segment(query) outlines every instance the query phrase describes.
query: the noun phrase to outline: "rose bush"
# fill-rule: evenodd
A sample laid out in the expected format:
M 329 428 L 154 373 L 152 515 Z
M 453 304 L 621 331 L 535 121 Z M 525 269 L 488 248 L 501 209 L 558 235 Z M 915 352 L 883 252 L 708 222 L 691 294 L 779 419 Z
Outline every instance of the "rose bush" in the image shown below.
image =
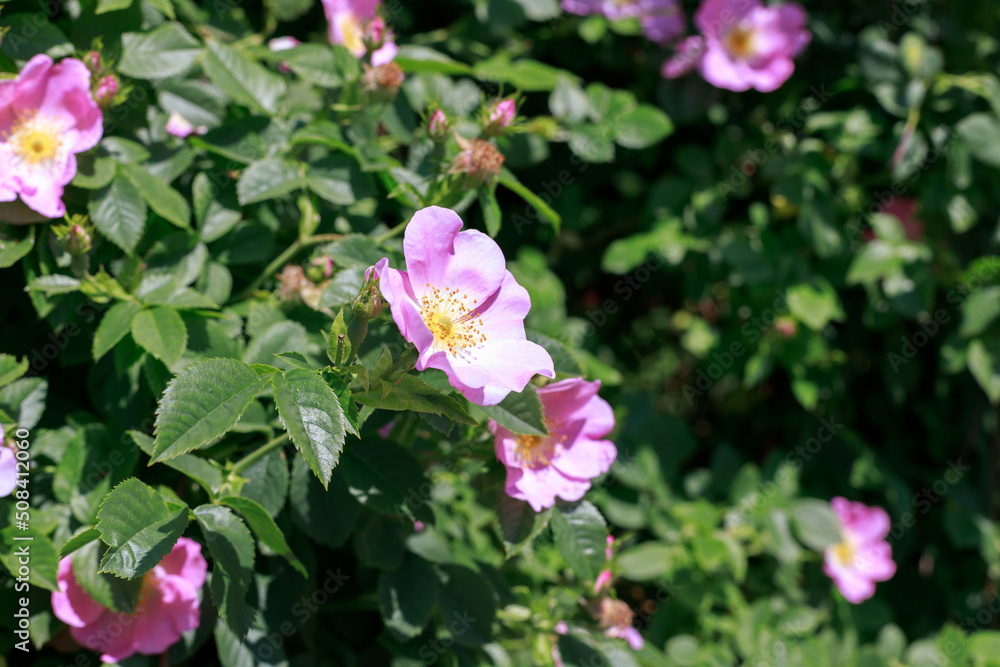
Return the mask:
M 1000 263 L 997 218 L 1000 177 L 1000 15 L 992 4 L 766 2 L 755 0 L 499 0 L 427 4 L 383 1 L 0 0 L 0 572 L 0 665 L 254 665 L 882 665 L 986 667 L 997 662 L 1000 599 Z

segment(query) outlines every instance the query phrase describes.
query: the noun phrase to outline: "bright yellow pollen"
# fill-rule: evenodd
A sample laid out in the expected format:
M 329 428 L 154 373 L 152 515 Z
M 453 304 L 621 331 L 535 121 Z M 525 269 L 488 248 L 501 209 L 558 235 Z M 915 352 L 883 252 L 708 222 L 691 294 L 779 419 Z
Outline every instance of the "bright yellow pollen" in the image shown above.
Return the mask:
M 557 420 L 546 419 L 545 423 L 550 435 L 548 437 L 532 435 L 516 435 L 516 452 L 518 463 L 524 467 L 535 468 L 548 466 L 563 450 L 562 444 L 565 440 L 566 436 L 558 432 L 561 422 Z
M 740 59 L 744 59 L 754 54 L 755 30 L 748 28 L 738 27 L 726 34 L 724 39 L 727 49 L 733 57 Z
M 4 137 L 11 147 L 14 153 L 30 165 L 37 165 L 43 162 L 56 158 L 62 145 L 62 139 L 59 125 L 43 117 L 33 114 L 18 121 L 8 135 Z
M 843 565 L 850 565 L 853 560 L 854 560 L 855 552 L 854 546 L 846 541 L 845 541 L 838 544 L 833 547 L 835 556 Z
M 483 323 L 477 309 L 478 299 L 473 299 L 470 304 L 467 294 L 459 296 L 459 289 L 440 289 L 433 287 L 428 283 L 424 295 L 421 299 L 421 316 L 425 324 L 434 336 L 436 345 L 451 354 L 455 354 L 462 350 L 476 347 L 487 341 L 487 337 L 480 331 Z

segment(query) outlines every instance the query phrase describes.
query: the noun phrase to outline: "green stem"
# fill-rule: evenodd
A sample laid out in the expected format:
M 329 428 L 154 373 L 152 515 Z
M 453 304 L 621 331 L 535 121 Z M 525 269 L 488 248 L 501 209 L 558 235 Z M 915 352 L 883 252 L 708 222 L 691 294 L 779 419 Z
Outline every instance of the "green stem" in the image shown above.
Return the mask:
M 372 239 L 378 244 L 380 244 L 398 235 L 403 232 L 409 223 L 409 219 L 403 223 L 383 234 Z
M 284 433 L 268 442 L 233 465 L 232 471 L 238 474 L 254 464 L 258 461 L 266 456 L 272 451 L 282 446 L 289 438 L 288 433 Z
M 294 242 L 267 266 L 234 301 L 238 302 L 248 298 L 258 289 L 263 282 L 275 274 L 282 266 L 288 262 L 302 249 L 310 246 L 342 239 L 344 235 L 338 234 L 318 234 L 303 239 L 299 239 Z

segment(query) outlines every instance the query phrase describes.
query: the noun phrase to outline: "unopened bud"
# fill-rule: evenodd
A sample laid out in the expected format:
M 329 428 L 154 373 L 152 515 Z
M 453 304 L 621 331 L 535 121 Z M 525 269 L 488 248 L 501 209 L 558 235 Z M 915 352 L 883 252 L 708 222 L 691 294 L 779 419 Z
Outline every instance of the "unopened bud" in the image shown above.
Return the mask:
M 405 78 L 403 71 L 395 61 L 373 67 L 366 66 L 364 77 L 365 88 L 371 95 L 374 100 L 387 102 L 394 99 Z
M 432 113 L 428 122 L 427 130 L 430 137 L 435 143 L 443 143 L 447 140 L 449 131 L 449 125 L 448 120 L 444 112 L 439 108 Z
M 114 75 L 109 75 L 101 78 L 94 96 L 95 100 L 102 109 L 108 109 L 114 105 L 115 97 L 120 89 L 120 83 L 118 77 Z
M 508 99 L 496 102 L 489 108 L 486 122 L 484 125 L 484 133 L 490 136 L 498 136 L 504 133 L 507 128 L 512 124 L 516 116 L 516 102 L 512 97 Z
M 505 161 L 503 154 L 492 144 L 488 141 L 479 139 L 469 141 L 459 137 L 458 141 L 460 146 L 463 150 L 457 155 L 449 170 L 450 173 L 461 173 L 467 175 L 467 187 L 477 187 L 491 183 L 498 177 Z

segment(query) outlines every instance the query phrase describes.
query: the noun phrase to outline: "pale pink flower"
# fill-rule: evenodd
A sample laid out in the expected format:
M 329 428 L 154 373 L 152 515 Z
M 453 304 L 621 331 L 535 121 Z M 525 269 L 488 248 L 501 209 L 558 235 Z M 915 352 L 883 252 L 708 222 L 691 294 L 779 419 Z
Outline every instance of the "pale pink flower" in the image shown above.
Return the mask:
M 387 257 L 376 265 L 382 294 L 391 307 L 392 316 L 404 338 L 416 345 L 419 354 L 416 369 L 436 368 L 445 371 L 451 384 L 469 400 L 479 405 L 495 405 L 512 392 L 521 392 L 535 374 L 554 378 L 553 361 L 544 348 L 526 339 L 523 320 L 530 308 L 530 296 L 506 268 L 504 255 L 497 244 L 487 235 L 475 230 L 460 231 L 464 223 L 455 212 L 441 207 L 428 207 L 416 212 L 406 229 L 403 244 L 407 271 L 390 269 Z
M 164 652 L 181 638 L 181 634 L 198 627 L 200 619 L 199 592 L 205 582 L 207 566 L 199 544 L 193 540 L 181 537 L 167 556 L 143 578 L 139 601 L 134 614 L 113 611 L 96 602 L 79 584 L 73 571 L 71 557 L 65 557 L 59 562 L 58 576 L 59 590 L 52 593 L 51 602 L 54 614 L 69 626 L 71 635 L 81 645 L 101 653 L 101 661 L 118 663 L 134 654 L 157 655 Z
M 191 123 L 179 113 L 175 111 L 170 114 L 165 128 L 168 134 L 181 138 L 185 138 L 193 134 L 199 135 L 203 135 L 208 131 L 207 127 L 201 126 L 195 126 Z
M 811 39 L 811 34 L 805 27 L 807 15 L 804 9 L 796 3 L 786 3 L 774 6 L 765 6 L 758 0 L 704 0 L 695 15 L 695 22 L 704 37 L 704 53 L 697 62 L 701 74 L 710 83 L 717 87 L 735 91 L 743 91 L 753 88 L 762 92 L 770 92 L 781 86 L 791 75 L 794 70 L 793 59 L 803 51 Z M 663 73 L 668 79 L 685 72 L 684 62 L 678 62 L 677 58 L 686 59 L 683 51 L 673 59 L 664 64 Z M 697 43 L 685 44 L 688 52 Z
M 592 479 L 609 470 L 617 455 L 616 445 L 604 438 L 614 429 L 615 419 L 611 406 L 597 395 L 601 381 L 588 382 L 578 377 L 550 384 L 538 390 L 549 433 L 549 437 L 517 435 L 489 420 L 489 428 L 495 435 L 495 450 L 499 460 L 506 466 L 507 474 L 505 490 L 511 497 L 527 501 L 536 512 L 553 505 L 557 496 L 567 501 L 577 501 L 590 489 Z
M 367 51 L 365 43 L 365 25 L 375 17 L 378 0 L 322 0 L 327 20 L 329 24 L 328 31 L 329 41 L 333 44 L 341 44 L 357 57 L 363 57 Z
M 562 6 L 565 11 L 580 15 L 600 13 L 612 21 L 627 18 L 638 18 L 647 38 L 658 43 L 666 43 L 678 37 L 684 30 L 685 24 L 683 12 L 677 0 L 562 0 Z
M 4 497 L 10 495 L 16 487 L 18 478 L 15 452 L 13 448 L 5 443 L 4 429 L 0 423 L 0 497 Z
M 856 604 L 868 599 L 874 594 L 876 582 L 886 581 L 894 575 L 896 567 L 891 554 L 891 547 L 885 539 L 890 529 L 889 515 L 881 508 L 865 506 L 861 503 L 851 502 L 842 497 L 834 497 L 831 503 L 832 509 L 841 521 L 843 541 L 827 548 L 824 554 L 824 571 L 833 581 L 848 602 Z
M 103 135 L 103 114 L 91 95 L 91 74 L 84 62 L 74 59 L 65 59 L 56 65 L 47 55 L 37 55 L 28 62 L 16 79 L 0 81 L 0 201 L 12 201 L 18 196 L 31 209 L 50 218 L 62 217 L 66 212 L 62 197 L 65 185 L 73 179 L 77 170 L 76 154 L 94 148 Z

